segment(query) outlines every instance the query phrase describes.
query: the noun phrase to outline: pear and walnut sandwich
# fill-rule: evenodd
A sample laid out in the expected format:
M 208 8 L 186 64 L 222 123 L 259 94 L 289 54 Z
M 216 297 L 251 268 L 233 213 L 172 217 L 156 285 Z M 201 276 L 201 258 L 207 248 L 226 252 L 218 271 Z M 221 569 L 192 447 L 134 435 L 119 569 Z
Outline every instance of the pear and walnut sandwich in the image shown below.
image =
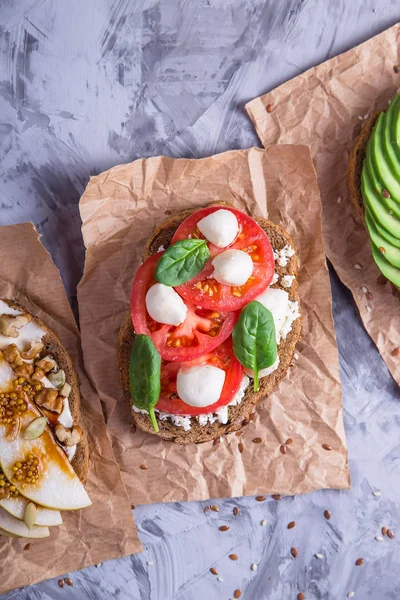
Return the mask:
M 90 506 L 91 502 L 83 485 L 87 475 L 89 460 L 89 450 L 86 435 L 80 423 L 80 401 L 78 381 L 70 358 L 56 335 L 41 321 L 15 302 L 0 299 L 0 534 L 9 537 L 40 538 L 50 536 L 49 527 L 63 524 L 60 511 L 81 509 Z

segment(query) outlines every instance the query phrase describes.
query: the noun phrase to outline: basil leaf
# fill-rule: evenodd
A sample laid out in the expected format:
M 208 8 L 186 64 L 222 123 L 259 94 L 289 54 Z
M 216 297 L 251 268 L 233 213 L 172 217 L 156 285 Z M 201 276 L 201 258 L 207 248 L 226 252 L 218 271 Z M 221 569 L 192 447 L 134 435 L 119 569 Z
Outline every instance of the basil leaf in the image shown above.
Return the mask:
M 137 408 L 148 411 L 151 420 L 155 431 L 158 432 L 159 430 L 153 407 L 157 404 L 160 394 L 160 389 L 161 357 L 150 337 L 143 334 L 137 334 L 133 343 L 130 356 L 129 375 L 130 394 L 134 404 Z
M 260 370 L 269 367 L 276 361 L 277 355 L 277 348 L 275 326 L 273 317 L 271 312 L 258 301 L 252 301 L 242 311 L 232 333 L 233 345 L 234 353 L 236 357 L 243 366 L 250 369 L 254 372 L 254 392 L 258 391 L 258 375 Z
M 166 250 L 158 262 L 155 273 L 155 280 L 168 286 L 178 286 L 188 281 L 201 272 L 210 256 L 206 240 L 200 239 L 185 239 L 175 243 Z

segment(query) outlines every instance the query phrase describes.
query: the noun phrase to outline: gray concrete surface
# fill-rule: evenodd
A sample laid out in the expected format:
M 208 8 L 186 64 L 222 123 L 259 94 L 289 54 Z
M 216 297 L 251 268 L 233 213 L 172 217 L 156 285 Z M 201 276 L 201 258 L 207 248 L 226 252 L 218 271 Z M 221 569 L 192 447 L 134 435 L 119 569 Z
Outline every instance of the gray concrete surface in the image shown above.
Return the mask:
M 398 0 L 135 0 L 0 0 L 0 225 L 33 220 L 60 270 L 73 303 L 84 260 L 77 203 L 89 176 L 119 163 L 157 154 L 196 157 L 259 143 L 243 107 L 246 101 L 385 29 L 400 18 Z M 339 600 L 354 590 L 356 599 L 396 600 L 400 599 L 400 554 L 397 540 L 375 541 L 382 525 L 399 527 L 399 465 L 400 393 L 363 328 L 349 294 L 332 274 L 335 322 L 340 355 L 346 429 L 349 448 L 353 488 L 347 492 L 321 491 L 302 497 L 256 503 L 253 498 L 219 500 L 220 513 L 203 514 L 204 503 L 170 504 L 136 507 L 135 516 L 145 553 L 70 574 L 74 587 L 60 589 L 55 579 L 1 597 L 22 600 L 41 599 L 199 600 L 230 599 L 237 588 L 247 600 L 292 600 L 303 591 L 307 600 Z M 232 524 L 225 536 L 216 536 L 217 523 Z M 296 561 L 289 556 L 293 545 L 300 551 Z M 214 565 L 224 581 L 208 572 Z M 326 508 L 333 512 L 330 522 L 322 514 Z M 366 559 L 363 567 L 354 567 L 359 557 Z M 288 532 L 287 523 L 296 520 L 296 527 Z M 231 515 L 235 505 L 241 509 L 238 517 Z M 229 560 L 230 553 L 237 553 L 239 561 Z

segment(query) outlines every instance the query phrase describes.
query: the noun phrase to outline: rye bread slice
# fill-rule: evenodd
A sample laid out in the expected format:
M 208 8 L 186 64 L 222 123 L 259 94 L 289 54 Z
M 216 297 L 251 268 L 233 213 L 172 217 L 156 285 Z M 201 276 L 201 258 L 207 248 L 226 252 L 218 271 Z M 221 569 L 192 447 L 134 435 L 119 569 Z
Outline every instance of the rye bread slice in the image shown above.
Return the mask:
M 293 323 L 292 329 L 285 340 L 281 340 L 278 351 L 280 360 L 278 369 L 269 376 L 265 377 L 260 380 L 259 392 L 254 393 L 249 385 L 241 403 L 234 407 L 228 407 L 228 421 L 225 425 L 218 422 L 201 426 L 195 418 L 191 418 L 191 431 L 185 431 L 168 420 L 158 420 L 159 433 L 155 434 L 148 414 L 132 412 L 134 423 L 142 430 L 159 436 L 167 440 L 181 444 L 198 443 L 206 442 L 228 433 L 236 431 L 248 424 L 255 405 L 261 400 L 270 394 L 275 387 L 285 376 L 292 360 L 296 344 L 301 334 L 301 317 Z M 130 312 L 128 312 L 120 329 L 117 348 L 120 377 L 125 399 L 131 407 L 131 400 L 129 390 L 129 365 L 130 353 L 135 334 L 131 319 Z M 157 252 L 162 245 L 166 250 L 176 230 L 183 220 L 194 211 L 187 210 L 173 216 L 164 222 L 154 231 L 147 244 L 144 259 Z M 285 230 L 264 218 L 254 218 L 263 229 L 269 238 L 274 250 L 280 250 L 286 245 L 295 246 Z M 289 293 L 289 300 L 294 301 L 299 300 L 297 276 L 298 272 L 298 259 L 296 254 L 289 259 L 286 267 L 275 266 L 280 279 L 282 275 L 294 275 L 296 278 L 290 288 L 286 288 L 277 283 L 272 287 L 282 289 Z M 216 203 L 222 205 L 227 203 Z
M 40 319 L 36 317 L 22 305 L 12 300 L 1 299 L 11 307 L 20 310 L 31 315 L 33 322 L 46 332 L 41 341 L 45 346 L 40 356 L 52 355 L 59 368 L 65 370 L 66 382 L 70 384 L 72 388 L 68 399 L 74 425 L 79 425 L 82 427 L 83 435 L 81 440 L 77 445 L 76 451 L 71 464 L 82 483 L 86 481 L 89 463 L 89 448 L 87 436 L 81 422 L 81 404 L 78 378 L 73 366 L 71 358 L 63 346 L 61 341 L 57 335 Z
M 363 124 L 361 130 L 354 143 L 349 157 L 348 176 L 348 183 L 350 194 L 350 198 L 362 220 L 364 221 L 364 205 L 361 190 L 361 177 L 363 165 L 366 153 L 367 144 L 372 132 L 377 119 L 381 111 L 377 111 L 368 118 Z

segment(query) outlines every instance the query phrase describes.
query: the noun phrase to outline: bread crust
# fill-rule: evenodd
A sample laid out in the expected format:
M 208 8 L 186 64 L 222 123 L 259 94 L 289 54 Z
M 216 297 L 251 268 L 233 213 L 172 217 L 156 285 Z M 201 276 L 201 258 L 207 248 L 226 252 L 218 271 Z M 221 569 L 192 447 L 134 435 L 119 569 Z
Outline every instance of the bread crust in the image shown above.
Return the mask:
M 348 185 L 350 193 L 350 198 L 360 217 L 364 221 L 364 205 L 361 190 L 361 178 L 363 165 L 366 153 L 367 144 L 371 135 L 377 119 L 379 115 L 382 111 L 377 111 L 368 118 L 363 124 L 361 130 L 354 143 L 349 157 L 348 176 Z
M 291 331 L 285 340 L 281 340 L 278 351 L 280 362 L 278 368 L 270 375 L 261 379 L 257 394 L 248 387 L 240 404 L 228 407 L 228 424 L 222 424 L 218 422 L 201 426 L 196 419 L 191 418 L 191 431 L 185 431 L 168 420 L 158 420 L 159 431 L 156 435 L 148 414 L 132 411 L 132 416 L 136 426 L 146 432 L 179 444 L 202 443 L 216 439 L 222 435 L 237 431 L 249 423 L 251 413 L 258 402 L 270 394 L 278 383 L 285 377 L 292 360 L 294 353 L 295 347 L 301 335 L 301 316 L 293 323 Z M 132 402 L 129 391 L 129 362 L 131 349 L 135 336 L 130 314 L 128 310 L 119 332 L 117 350 L 120 378 L 125 399 L 131 407 Z M 149 239 L 145 251 L 144 260 L 158 251 L 161 246 L 167 249 L 177 228 L 194 210 L 185 210 L 171 217 L 158 226 Z M 288 244 L 294 248 L 293 241 L 283 228 L 263 218 L 254 218 L 267 234 L 275 251 L 279 250 Z M 281 267 L 276 263 L 276 271 L 280 277 L 284 275 L 294 275 L 295 279 L 289 289 L 277 284 L 273 286 L 288 292 L 290 301 L 299 301 L 298 284 L 298 258 L 296 254 L 289 259 L 286 267 Z M 223 206 L 228 203 L 219 202 L 214 204 Z
M 76 451 L 71 464 L 82 483 L 85 483 L 88 471 L 89 463 L 89 446 L 87 436 L 81 422 L 81 403 L 78 378 L 73 366 L 72 360 L 63 346 L 61 341 L 57 334 L 53 331 L 40 319 L 34 315 L 23 306 L 14 300 L 1 299 L 11 307 L 20 310 L 31 315 L 33 321 L 46 332 L 42 339 L 42 341 L 45 347 L 41 354 L 44 356 L 51 353 L 59 368 L 64 370 L 66 375 L 66 381 L 70 384 L 72 389 L 68 398 L 70 410 L 73 420 L 73 424 L 82 427 L 83 436 L 81 440 L 77 445 Z

